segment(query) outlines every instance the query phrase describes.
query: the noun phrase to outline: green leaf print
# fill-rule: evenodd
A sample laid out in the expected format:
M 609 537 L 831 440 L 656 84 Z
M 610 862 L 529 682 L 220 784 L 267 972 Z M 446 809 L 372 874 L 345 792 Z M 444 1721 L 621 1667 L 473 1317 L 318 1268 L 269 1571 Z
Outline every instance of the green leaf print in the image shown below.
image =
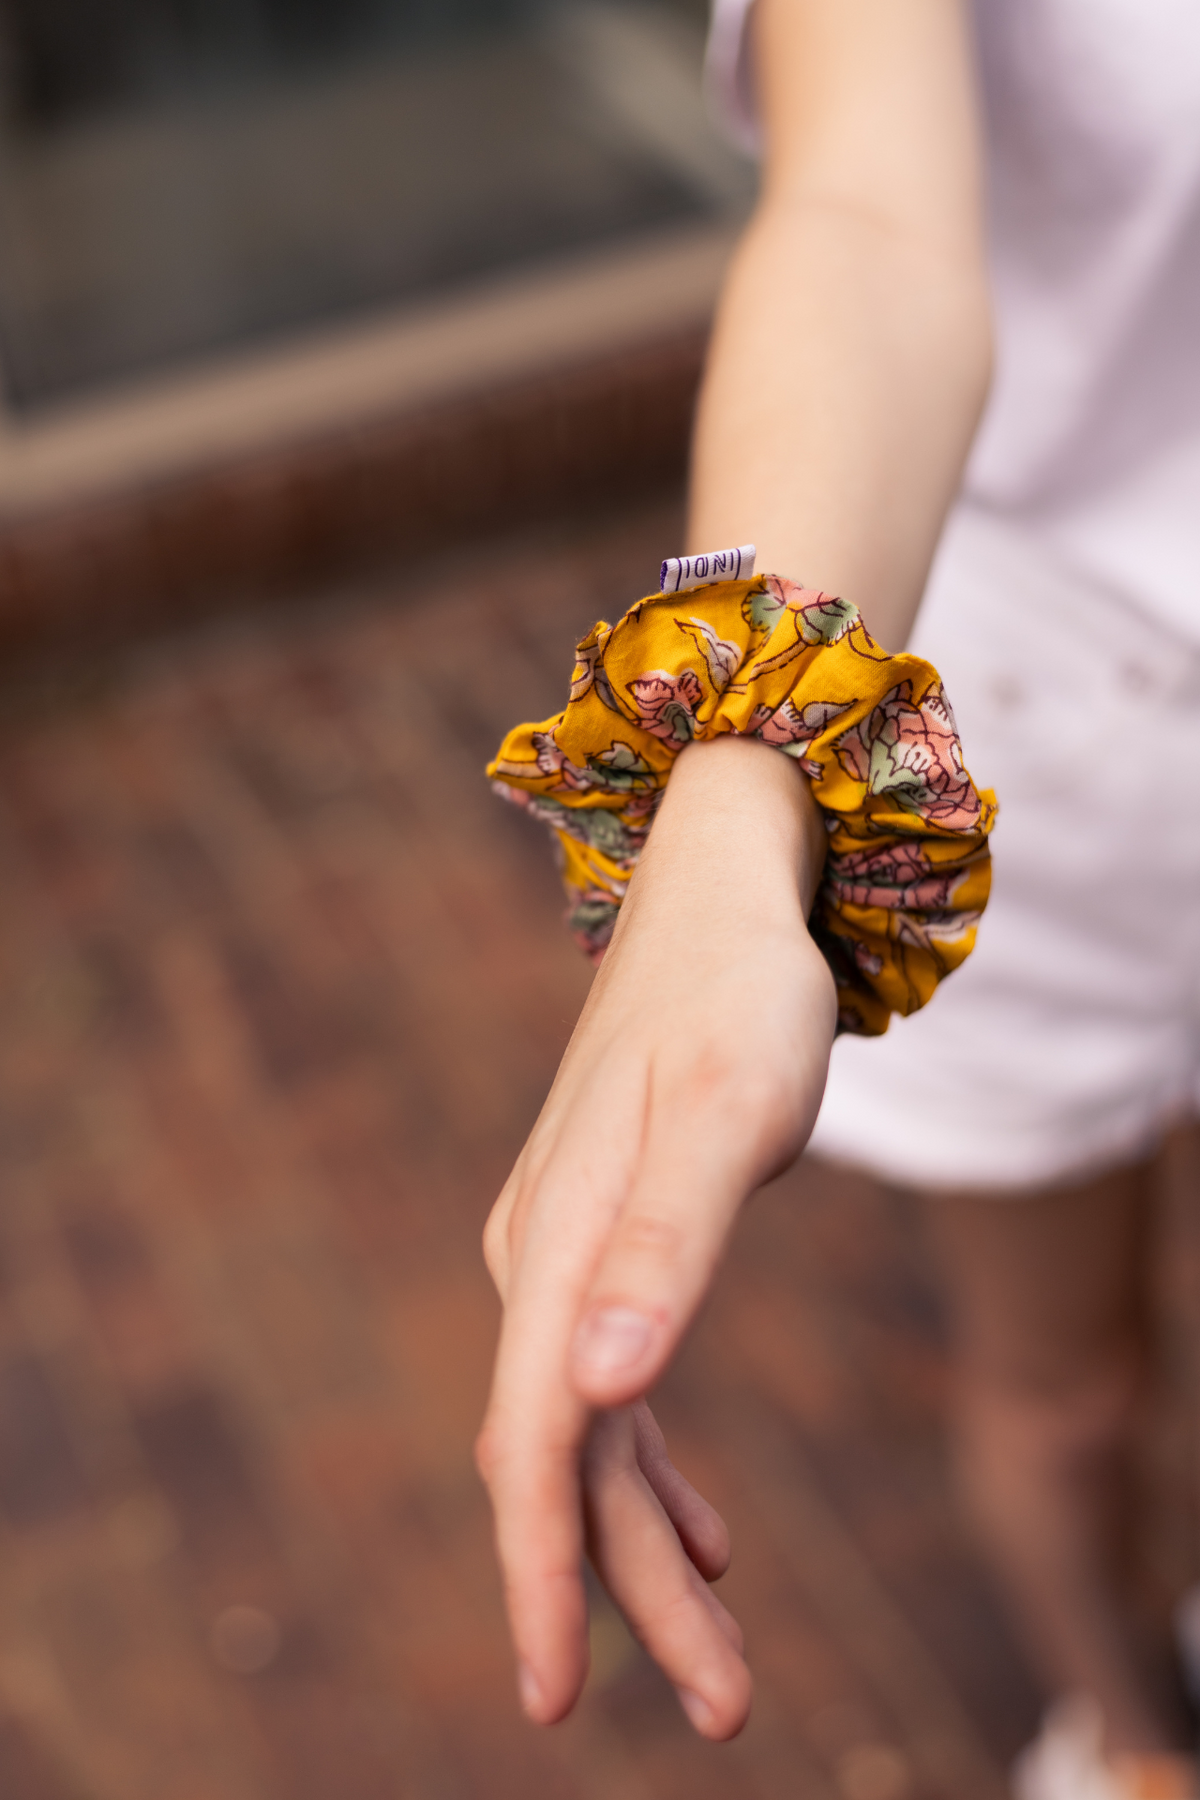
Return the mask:
M 610 792 L 630 792 L 640 787 L 656 785 L 654 772 L 629 744 L 616 740 L 607 750 L 587 759 L 587 767 L 598 779 L 598 783 Z
M 799 609 L 800 633 L 806 643 L 813 644 L 835 642 L 853 625 L 858 616 L 858 608 L 851 602 L 837 597 L 823 596 L 821 600 Z
M 786 610 L 786 602 L 767 588 L 750 591 L 743 600 L 743 616 L 754 629 L 770 631 L 778 620 L 781 613 Z

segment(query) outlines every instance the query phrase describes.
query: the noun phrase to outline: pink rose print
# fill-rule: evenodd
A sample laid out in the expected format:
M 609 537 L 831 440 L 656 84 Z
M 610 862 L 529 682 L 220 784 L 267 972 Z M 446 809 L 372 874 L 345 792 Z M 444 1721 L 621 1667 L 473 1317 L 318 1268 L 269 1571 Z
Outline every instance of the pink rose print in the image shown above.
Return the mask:
M 786 610 L 794 613 L 797 637 L 806 645 L 836 642 L 858 619 L 857 609 L 852 603 L 803 586 L 785 577 L 771 575 L 764 577 L 764 588 L 747 596 L 746 617 L 756 627 L 772 630 Z
M 913 704 L 911 681 L 901 682 L 868 716 L 837 741 L 837 754 L 845 770 L 864 783 L 870 795 L 886 796 L 899 806 L 946 830 L 966 830 L 977 826 L 982 806 L 964 768 L 953 715 L 939 683 L 930 689 L 918 707 Z
M 772 712 L 764 708 L 757 708 L 751 720 L 751 731 L 763 741 L 795 757 L 809 777 L 818 778 L 822 772 L 820 764 L 802 755 L 802 748 L 811 743 L 825 730 L 829 723 L 847 709 L 848 703 L 813 701 L 798 709 L 790 698 Z
M 900 911 L 945 912 L 951 907 L 954 890 L 965 874 L 961 866 L 946 870 L 931 863 L 917 840 L 860 850 L 830 857 L 824 882 L 833 890 L 838 905 L 849 904 Z
M 530 736 L 535 753 L 535 764 L 538 774 L 558 776 L 557 786 L 561 790 L 584 792 L 596 785 L 594 776 L 586 769 L 572 763 L 556 742 L 552 734 L 535 732 Z
M 648 671 L 627 685 L 639 722 L 653 735 L 667 742 L 681 746 L 693 740 L 696 729 L 695 710 L 702 698 L 701 683 L 693 670 L 687 668 L 677 678 L 664 671 Z

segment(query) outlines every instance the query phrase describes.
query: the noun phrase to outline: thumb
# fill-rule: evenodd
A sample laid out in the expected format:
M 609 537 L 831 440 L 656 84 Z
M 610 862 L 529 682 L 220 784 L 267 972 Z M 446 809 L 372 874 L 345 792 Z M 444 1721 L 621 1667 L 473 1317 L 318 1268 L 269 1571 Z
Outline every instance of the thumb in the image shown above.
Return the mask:
M 730 1107 L 681 1106 L 667 1098 L 652 1108 L 641 1163 L 610 1234 L 581 1307 L 571 1347 L 570 1378 L 579 1397 L 592 1406 L 611 1407 L 625 1404 L 642 1395 L 668 1363 L 712 1279 L 734 1219 L 749 1193 L 766 1172 L 748 1148 L 760 1134 Z

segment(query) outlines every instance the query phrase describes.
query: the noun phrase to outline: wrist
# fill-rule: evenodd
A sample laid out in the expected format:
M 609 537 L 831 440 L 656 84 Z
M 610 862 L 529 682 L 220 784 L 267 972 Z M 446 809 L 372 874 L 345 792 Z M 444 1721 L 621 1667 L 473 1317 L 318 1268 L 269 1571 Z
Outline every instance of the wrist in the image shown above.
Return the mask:
M 807 777 L 792 758 L 755 739 L 730 734 L 685 748 L 677 759 L 634 884 L 644 899 L 667 889 L 672 906 L 695 904 L 710 912 L 751 905 L 761 922 L 806 923 L 823 869 L 827 836 Z

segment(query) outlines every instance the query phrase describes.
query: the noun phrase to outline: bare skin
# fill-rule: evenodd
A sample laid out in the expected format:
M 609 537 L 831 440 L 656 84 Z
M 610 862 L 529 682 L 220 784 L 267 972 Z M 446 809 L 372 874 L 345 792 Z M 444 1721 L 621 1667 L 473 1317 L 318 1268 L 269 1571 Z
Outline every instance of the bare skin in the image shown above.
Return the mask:
M 824 843 L 805 779 L 792 762 L 752 741 L 727 739 L 682 753 L 614 937 L 546 1105 L 488 1223 L 484 1251 L 506 1307 L 493 1390 L 477 1453 L 493 1505 L 524 1706 L 531 1719 L 550 1724 L 572 1708 L 586 1673 L 585 1551 L 704 1736 L 728 1738 L 745 1722 L 751 1693 L 738 1627 L 708 1588 L 730 1557 L 724 1524 L 672 1467 L 642 1397 L 668 1363 L 715 1272 L 731 1227 L 750 1192 L 803 1148 L 820 1103 L 835 1019 L 832 981 L 805 928 Z M 688 550 L 755 541 L 760 566 L 855 599 L 877 638 L 895 650 L 905 643 L 987 391 L 990 349 L 973 76 L 961 0 L 756 0 L 755 27 L 766 150 L 764 198 L 730 267 L 697 421 Z M 944 1261 L 963 1314 L 965 1464 L 980 1520 L 1051 1681 L 1098 1692 L 1117 1747 L 1165 1747 L 1176 1740 L 1169 1707 L 1130 1649 L 1106 1554 L 1124 1429 L 1140 1353 L 1125 1254 L 1136 1233 L 1133 1191 L 1117 1179 L 1088 1197 L 935 1207 Z M 1071 1271 L 1072 1301 L 1065 1310 L 1054 1269 Z

